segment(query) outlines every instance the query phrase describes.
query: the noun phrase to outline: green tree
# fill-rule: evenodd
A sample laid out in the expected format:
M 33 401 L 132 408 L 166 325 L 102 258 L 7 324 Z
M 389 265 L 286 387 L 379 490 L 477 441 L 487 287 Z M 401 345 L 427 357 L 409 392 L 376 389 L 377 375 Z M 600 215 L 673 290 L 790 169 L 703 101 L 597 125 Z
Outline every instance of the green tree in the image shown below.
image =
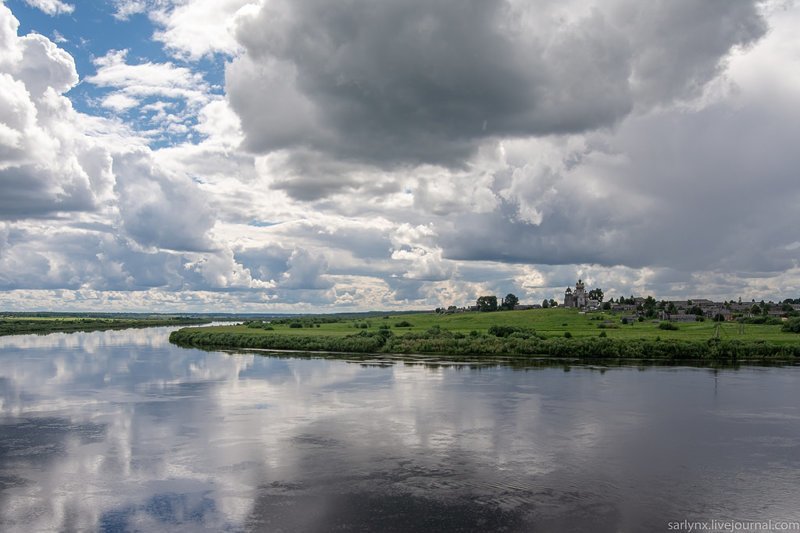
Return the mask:
M 546 299 L 544 299 L 542 303 L 542 308 L 549 308 L 549 301 Z
M 588 297 L 595 300 L 599 302 L 603 302 L 604 295 L 603 291 L 599 288 L 595 288 L 595 289 L 589 291 L 588 293 Z
M 657 301 L 651 296 L 647 296 L 642 306 L 642 310 L 646 313 L 647 318 L 651 318 L 655 317 L 656 313 L 656 307 Z
M 787 332 L 800 333 L 800 318 L 793 318 L 785 323 L 782 327 L 782 331 Z
M 492 295 L 490 296 L 482 296 L 478 298 L 476 303 L 478 310 L 483 312 L 490 311 L 496 311 L 498 307 L 498 301 L 496 296 Z
M 503 300 L 502 307 L 508 310 L 512 310 L 518 305 L 519 301 L 518 297 L 509 292 Z

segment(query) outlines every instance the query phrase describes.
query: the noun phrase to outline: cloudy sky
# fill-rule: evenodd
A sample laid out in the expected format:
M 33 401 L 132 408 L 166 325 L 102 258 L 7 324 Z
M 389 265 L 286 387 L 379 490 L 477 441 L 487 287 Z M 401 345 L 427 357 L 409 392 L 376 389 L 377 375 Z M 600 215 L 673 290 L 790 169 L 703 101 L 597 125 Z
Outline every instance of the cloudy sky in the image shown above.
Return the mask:
M 524 304 L 560 296 L 579 276 L 611 295 L 776 299 L 800 296 L 800 5 L 792 1 L 703 0 L 347 0 L 0 0 L 0 309 L 307 312 L 425 308 L 473 303 L 478 295 L 516 293 Z

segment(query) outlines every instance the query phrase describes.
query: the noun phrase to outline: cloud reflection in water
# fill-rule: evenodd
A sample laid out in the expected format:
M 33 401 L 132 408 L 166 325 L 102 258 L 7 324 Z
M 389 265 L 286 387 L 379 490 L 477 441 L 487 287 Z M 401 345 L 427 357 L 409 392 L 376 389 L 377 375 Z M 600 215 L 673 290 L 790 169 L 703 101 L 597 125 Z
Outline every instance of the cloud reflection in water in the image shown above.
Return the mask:
M 703 369 L 615 369 L 605 372 L 585 368 L 520 371 L 509 368 L 428 367 L 401 363 L 371 366 L 334 360 L 231 355 L 176 348 L 166 341 L 168 329 L 154 329 L 0 338 L 0 525 L 4 531 L 100 530 L 324 530 L 342 528 L 391 530 L 550 529 L 632 530 L 645 524 L 663 529 L 667 520 L 737 517 L 797 518 L 793 489 L 800 462 L 800 374 L 796 368 L 714 371 Z

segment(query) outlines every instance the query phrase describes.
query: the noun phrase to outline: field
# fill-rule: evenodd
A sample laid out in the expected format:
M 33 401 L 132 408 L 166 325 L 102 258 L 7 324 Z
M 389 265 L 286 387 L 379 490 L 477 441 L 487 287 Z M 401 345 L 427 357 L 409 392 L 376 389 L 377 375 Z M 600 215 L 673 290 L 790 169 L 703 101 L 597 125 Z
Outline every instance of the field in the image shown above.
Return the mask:
M 793 360 L 800 352 L 800 335 L 781 331 L 781 326 L 704 322 L 678 323 L 676 331 L 662 329 L 658 320 L 622 324 L 621 317 L 608 313 L 583 314 L 573 309 L 556 309 L 517 311 L 441 315 L 426 313 L 381 316 L 367 319 L 340 319 L 310 316 L 267 323 L 179 330 L 170 337 L 173 342 L 204 347 L 235 348 L 302 349 L 331 351 L 463 354 L 532 354 L 587 357 L 677 358 L 683 356 L 694 359 L 715 358 L 765 358 L 778 357 Z
M 103 330 L 184 325 L 196 325 L 208 323 L 208 319 L 203 319 L 180 317 L 105 318 L 85 317 L 53 316 L 36 317 L 32 316 L 5 316 L 0 319 L 0 336 L 7 335 L 30 334 L 45 334 L 57 332 L 96 331 Z
M 598 313 L 582 314 L 573 309 L 556 308 L 482 313 L 477 312 L 442 315 L 431 313 L 392 315 L 367 319 L 343 320 L 333 323 L 321 323 L 319 327 L 292 328 L 288 323 L 271 323 L 272 330 L 251 328 L 244 325 L 203 328 L 209 331 L 255 335 L 269 335 L 276 334 L 306 336 L 330 335 L 337 336 L 352 335 L 364 330 L 375 330 L 386 324 L 395 334 L 410 333 L 423 334 L 436 324 L 443 330 L 468 334 L 472 331 L 486 333 L 490 327 L 497 325 L 527 328 L 547 337 L 563 337 L 566 331 L 574 337 L 598 337 L 602 331 L 610 339 L 667 339 L 705 341 L 715 336 L 717 325 L 711 321 L 686 323 L 677 323 L 678 330 L 672 331 L 659 329 L 660 320 L 622 324 L 620 316 L 609 313 Z M 778 343 L 800 343 L 800 335 L 782 332 L 779 325 L 744 325 L 741 333 L 739 323 L 721 323 L 718 337 L 729 340 L 760 340 Z M 313 317 L 306 317 L 291 321 L 303 324 L 313 323 Z M 397 327 L 396 323 L 409 322 L 412 327 Z M 368 328 L 357 327 L 365 323 Z

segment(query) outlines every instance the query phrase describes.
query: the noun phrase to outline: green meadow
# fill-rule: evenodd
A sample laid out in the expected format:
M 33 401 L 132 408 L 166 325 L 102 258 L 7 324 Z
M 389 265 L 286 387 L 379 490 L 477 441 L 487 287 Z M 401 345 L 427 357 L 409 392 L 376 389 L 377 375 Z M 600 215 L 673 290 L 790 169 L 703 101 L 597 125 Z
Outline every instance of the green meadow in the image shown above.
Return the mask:
M 179 344 L 213 348 L 253 348 L 325 351 L 460 354 L 505 354 L 583 357 L 699 359 L 709 358 L 736 359 L 778 358 L 792 360 L 800 354 L 800 335 L 782 331 L 782 325 L 768 325 L 704 322 L 677 323 L 674 330 L 665 330 L 659 320 L 633 321 L 627 324 L 622 323 L 622 316 L 607 312 L 583 314 L 574 309 L 558 308 L 518 311 L 478 312 L 447 314 L 424 313 L 380 316 L 354 319 L 319 316 L 308 316 L 274 321 L 202 328 L 185 328 L 172 334 L 171 340 Z
M 396 334 L 411 333 L 421 334 L 438 325 L 441 329 L 455 333 L 469 334 L 472 330 L 485 334 L 490 327 L 497 325 L 527 328 L 548 337 L 563 337 L 566 331 L 575 337 L 596 337 L 605 331 L 607 338 L 628 339 L 667 339 L 705 341 L 717 335 L 717 323 L 707 320 L 703 322 L 675 323 L 678 329 L 672 331 L 659 329 L 660 320 L 633 321 L 628 324 L 621 324 L 621 316 L 609 312 L 580 314 L 576 309 L 556 308 L 519 311 L 473 312 L 442 315 L 431 313 L 388 315 L 363 319 L 342 319 L 333 323 L 321 323 L 316 327 L 313 316 L 300 317 L 296 319 L 282 319 L 280 323 L 270 322 L 271 331 L 244 325 L 228 325 L 203 328 L 208 331 L 254 335 L 272 335 L 276 334 L 306 336 L 330 335 L 339 336 L 352 335 L 364 330 L 372 330 L 387 326 Z M 723 339 L 740 340 L 760 340 L 781 343 L 800 343 L 800 338 L 797 334 L 782 332 L 780 325 L 754 325 L 729 322 L 719 324 L 719 337 Z M 306 326 L 301 328 L 290 327 L 291 322 Z M 410 323 L 411 327 L 397 327 L 402 322 Z

